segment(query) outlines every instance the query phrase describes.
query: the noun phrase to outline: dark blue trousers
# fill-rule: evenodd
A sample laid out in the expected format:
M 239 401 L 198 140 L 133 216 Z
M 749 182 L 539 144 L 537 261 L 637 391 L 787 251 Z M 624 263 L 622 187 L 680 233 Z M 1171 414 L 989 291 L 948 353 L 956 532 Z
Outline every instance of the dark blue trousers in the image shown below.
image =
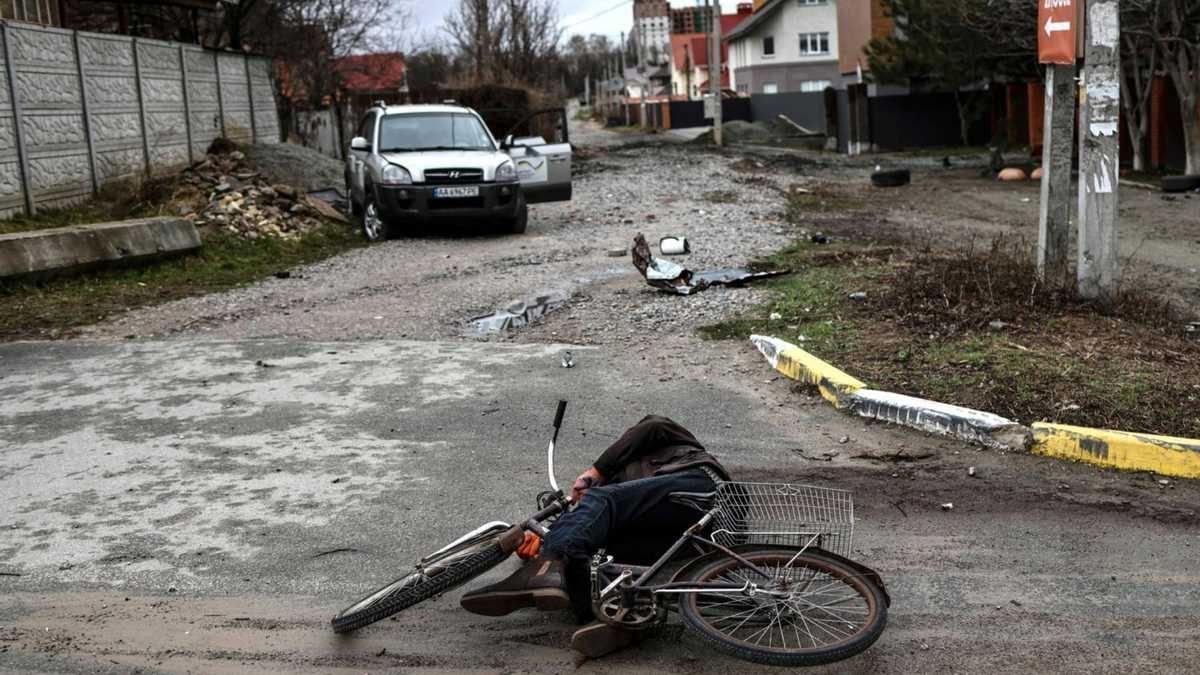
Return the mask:
M 543 542 L 542 549 L 545 553 L 573 558 L 587 558 L 603 547 L 619 561 L 632 564 L 645 564 L 657 557 L 676 540 L 684 530 L 698 521 L 704 515 L 700 511 L 668 501 L 667 496 L 674 492 L 711 492 L 716 488 L 713 481 L 704 471 L 693 469 L 685 471 L 589 489 L 575 510 L 558 517 Z

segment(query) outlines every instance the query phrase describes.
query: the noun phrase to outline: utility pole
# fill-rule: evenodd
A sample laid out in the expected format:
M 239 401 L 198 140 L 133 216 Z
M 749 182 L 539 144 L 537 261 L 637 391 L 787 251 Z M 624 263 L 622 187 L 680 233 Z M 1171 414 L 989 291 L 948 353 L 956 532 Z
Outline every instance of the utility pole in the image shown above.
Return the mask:
M 591 106 L 591 79 L 590 75 L 585 75 L 585 89 L 584 98 L 585 106 Z
M 709 59 L 710 69 L 709 67 L 710 92 L 712 99 L 713 137 L 715 145 L 719 147 L 723 146 L 723 121 L 721 75 L 722 71 L 721 54 L 721 13 L 719 0 L 712 0 L 712 10 L 708 17 L 712 27 Z M 706 0 L 706 9 L 708 4 Z
M 1080 159 L 1077 272 L 1079 293 L 1083 297 L 1107 302 L 1113 298 L 1119 282 L 1118 224 L 1119 124 L 1121 78 L 1119 70 L 1120 29 L 1118 0 L 1087 0 L 1085 21 L 1081 24 L 1086 30 L 1083 86 L 1087 89 L 1081 96 L 1080 125 Z
M 1044 281 L 1056 285 L 1069 285 L 1068 257 L 1070 237 L 1072 151 L 1075 128 L 1076 96 L 1075 76 L 1078 53 L 1078 36 L 1081 32 L 1081 8 L 1085 0 L 1058 0 L 1054 2 L 1040 2 L 1037 23 L 1039 63 L 1046 65 L 1045 101 L 1041 195 L 1037 257 L 1038 276 Z

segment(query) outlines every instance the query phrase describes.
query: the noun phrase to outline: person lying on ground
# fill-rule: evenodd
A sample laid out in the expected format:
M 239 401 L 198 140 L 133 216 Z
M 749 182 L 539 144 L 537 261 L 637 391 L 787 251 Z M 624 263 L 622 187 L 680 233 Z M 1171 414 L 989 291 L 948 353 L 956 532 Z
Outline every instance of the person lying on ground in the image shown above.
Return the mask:
M 529 558 L 516 572 L 501 582 L 463 594 L 461 606 L 471 612 L 488 616 L 502 616 L 530 606 L 546 611 L 568 609 L 571 603 L 567 592 L 565 566 L 571 559 L 583 563 L 602 548 L 611 552 L 633 542 L 661 542 L 660 554 L 698 519 L 695 511 L 666 499 L 674 492 L 713 492 L 718 481 L 729 481 L 728 473 L 691 432 L 665 416 L 647 416 L 620 436 L 590 467 L 575 479 L 570 495 L 578 506 L 558 518 L 542 542 L 531 536 L 521 552 Z M 593 659 L 626 647 L 636 641 L 637 633 L 597 621 L 575 632 L 571 646 Z

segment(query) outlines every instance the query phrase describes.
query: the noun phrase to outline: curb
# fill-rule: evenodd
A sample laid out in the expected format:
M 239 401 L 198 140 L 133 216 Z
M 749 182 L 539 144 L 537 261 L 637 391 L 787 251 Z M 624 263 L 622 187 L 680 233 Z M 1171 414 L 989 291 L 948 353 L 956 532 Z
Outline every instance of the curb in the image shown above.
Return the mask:
M 823 396 L 837 408 L 853 414 L 947 436 L 1001 450 L 1028 449 L 1035 454 L 1123 470 L 1151 471 L 1161 475 L 1182 478 L 1200 478 L 1200 440 L 1087 428 L 1041 422 L 1028 426 L 990 413 L 894 393 L 868 389 L 862 382 L 790 343 L 776 338 L 754 335 L 750 339 L 776 370 L 789 378 L 817 386 Z
M 773 337 L 751 335 L 750 340 L 766 358 L 773 368 L 790 379 L 808 383 L 818 387 L 822 396 L 840 410 L 853 406 L 852 396 L 855 392 L 866 387 L 864 383 L 812 355 L 795 345 Z
M 1183 478 L 1200 478 L 1200 440 L 1095 429 L 1048 423 L 1036 423 L 1032 425 L 1034 437 L 1032 453 L 1125 470 L 1154 472 L 1158 474 Z

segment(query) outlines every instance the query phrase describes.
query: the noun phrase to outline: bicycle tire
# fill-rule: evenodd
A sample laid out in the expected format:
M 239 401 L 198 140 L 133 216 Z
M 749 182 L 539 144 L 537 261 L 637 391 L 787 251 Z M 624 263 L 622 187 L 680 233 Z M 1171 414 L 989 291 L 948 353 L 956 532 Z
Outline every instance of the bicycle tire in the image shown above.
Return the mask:
M 685 626 L 708 645 L 721 652 L 739 659 L 763 665 L 791 667 L 803 667 L 827 664 L 847 659 L 867 649 L 879 638 L 886 625 L 888 603 L 882 591 L 875 582 L 842 563 L 813 551 L 807 551 L 796 558 L 795 566 L 815 567 L 824 571 L 854 590 L 866 601 L 870 612 L 862 627 L 847 639 L 824 648 L 802 649 L 798 624 L 792 623 L 797 632 L 797 649 L 786 649 L 786 637 L 781 648 L 749 644 L 745 641 L 733 638 L 707 621 L 697 604 L 702 593 L 685 594 L 680 598 L 679 607 Z M 688 581 L 695 582 L 709 581 L 724 571 L 741 567 L 741 562 L 728 556 L 721 556 L 696 570 Z M 795 555 L 795 551 L 784 551 L 774 548 L 738 552 L 745 559 L 760 565 L 770 560 L 789 561 Z M 784 631 L 781 623 L 781 637 Z
M 491 540 L 475 552 L 451 563 L 443 570 L 432 576 L 426 576 L 414 571 L 381 588 L 344 609 L 330 621 L 334 631 L 339 634 L 353 631 L 393 615 L 407 608 L 452 589 L 480 575 L 496 566 L 509 557 L 510 553 L 504 551 L 498 542 Z

